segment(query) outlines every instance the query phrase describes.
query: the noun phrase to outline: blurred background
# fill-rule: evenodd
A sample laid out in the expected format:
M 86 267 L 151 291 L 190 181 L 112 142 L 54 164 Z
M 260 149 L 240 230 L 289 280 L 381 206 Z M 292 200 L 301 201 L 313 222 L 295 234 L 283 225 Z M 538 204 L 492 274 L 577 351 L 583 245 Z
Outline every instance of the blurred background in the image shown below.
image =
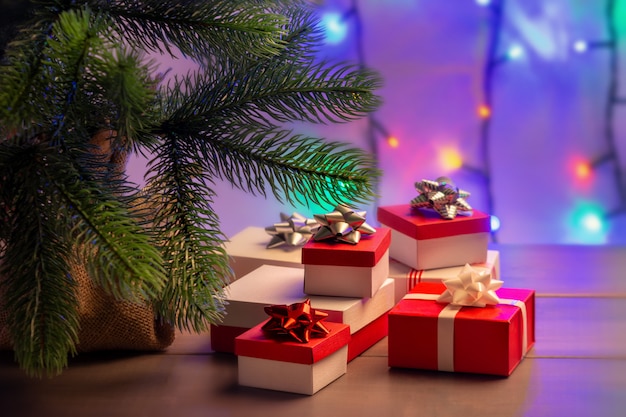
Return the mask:
M 377 202 L 356 208 L 367 211 L 368 224 L 377 225 L 376 206 L 406 204 L 417 195 L 414 182 L 448 175 L 458 187 L 471 193 L 468 201 L 475 209 L 492 214 L 493 242 L 517 244 L 626 244 L 626 109 L 626 0 L 333 0 L 317 2 L 321 28 L 326 32 L 326 44 L 319 50 L 320 59 L 348 61 L 377 70 L 384 78 L 383 106 L 368 118 L 346 124 L 293 126 L 300 132 L 337 141 L 349 142 L 374 154 L 383 173 Z M 219 198 L 213 207 L 221 218 L 223 232 L 229 237 L 248 226 L 269 226 L 280 221 L 279 214 L 297 212 L 308 217 L 330 211 L 333 207 L 293 207 L 232 189 L 229 184 L 215 183 Z M 129 162 L 130 180 L 142 184 L 146 161 L 137 156 Z M 188 62 L 162 60 L 163 69 L 172 68 L 174 73 L 193 69 Z

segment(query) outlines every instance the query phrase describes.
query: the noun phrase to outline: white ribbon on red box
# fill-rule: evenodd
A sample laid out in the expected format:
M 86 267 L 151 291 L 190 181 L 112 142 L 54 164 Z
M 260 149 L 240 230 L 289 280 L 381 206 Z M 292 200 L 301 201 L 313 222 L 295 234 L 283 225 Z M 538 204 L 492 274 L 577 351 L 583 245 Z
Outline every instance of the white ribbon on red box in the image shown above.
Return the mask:
M 408 293 L 403 299 L 426 300 L 434 301 L 447 304 L 438 315 L 437 334 L 438 370 L 454 372 L 454 319 L 462 307 L 476 307 L 481 308 L 487 305 L 508 304 L 519 307 L 522 315 L 522 359 L 525 355 L 528 343 L 527 330 L 528 323 L 526 305 L 521 300 L 509 299 L 500 299 L 495 292 L 504 282 L 492 279 L 489 270 L 481 271 L 475 270 L 467 263 L 457 278 L 443 281 L 447 289 L 441 294 Z
M 454 318 L 463 306 L 448 304 L 443 308 L 438 317 L 437 328 L 437 342 L 438 364 L 438 370 L 443 371 L 454 372 Z M 527 310 L 524 301 L 513 299 L 500 299 L 500 304 L 508 304 L 513 305 L 519 308 L 522 315 L 522 359 L 526 354 L 528 339 L 527 332 L 528 327 Z M 416 300 L 437 301 L 439 294 L 410 293 L 403 298 L 410 300 Z

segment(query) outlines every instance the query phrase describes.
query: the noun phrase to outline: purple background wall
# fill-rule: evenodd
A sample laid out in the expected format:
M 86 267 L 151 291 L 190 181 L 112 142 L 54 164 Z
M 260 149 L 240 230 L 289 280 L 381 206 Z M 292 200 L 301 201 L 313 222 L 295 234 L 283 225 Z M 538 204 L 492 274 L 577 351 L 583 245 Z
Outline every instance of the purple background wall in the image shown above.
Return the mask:
M 596 244 L 626 242 L 626 213 L 607 217 L 608 213 L 620 207 L 619 189 L 613 168 L 626 165 L 619 157 L 626 151 L 626 105 L 616 105 L 613 125 L 618 152 L 611 155 L 619 164 L 607 163 L 598 165 L 588 178 L 576 177 L 576 162 L 592 162 L 608 152 L 605 133 L 607 91 L 610 74 L 608 49 L 594 49 L 582 54 L 574 51 L 572 45 L 578 39 L 603 40 L 607 38 L 606 0 L 505 0 L 499 51 L 504 55 L 509 46 L 518 45 L 525 51 L 521 57 L 498 66 L 493 76 L 493 103 L 488 145 L 491 187 L 486 189 L 484 178 L 465 167 L 485 168 L 480 149 L 480 118 L 476 112 L 482 101 L 483 72 L 492 25 L 491 8 L 478 5 L 476 0 L 334 0 L 320 2 L 320 14 L 331 12 L 344 13 L 356 4 L 360 19 L 345 19 L 346 35 L 341 42 L 326 45 L 320 55 L 333 60 L 358 60 L 357 45 L 363 45 L 365 63 L 382 74 L 385 84 L 380 91 L 385 103 L 374 116 L 389 134 L 398 139 L 398 147 L 390 146 L 387 136 L 376 130 L 377 152 L 383 174 L 378 205 L 404 204 L 417 195 L 413 185 L 417 181 L 447 175 L 460 187 L 473 193 L 468 201 L 476 209 L 490 212 L 500 218 L 501 226 L 495 236 L 500 243 L 573 243 Z M 272 199 L 257 198 L 217 183 L 219 199 L 214 206 L 221 219 L 224 232 L 229 236 L 250 225 L 265 227 L 279 221 L 279 213 L 296 211 L 307 216 L 328 211 L 329 207 L 294 207 L 282 205 Z M 333 140 L 347 141 L 368 150 L 368 119 L 347 124 L 324 126 L 295 126 L 297 130 Z M 617 73 L 619 83 L 626 88 L 626 0 L 616 0 L 617 55 L 623 69 Z M 140 158 L 133 158 L 128 166 L 132 181 L 142 184 L 146 161 Z M 183 72 L 191 68 L 189 63 L 162 59 L 162 65 Z M 459 154 L 463 167 L 454 169 L 442 155 L 445 151 Z M 368 212 L 368 223 L 376 225 L 375 205 L 357 207 Z M 361 21 L 362 37 L 357 37 L 356 24 Z M 493 197 L 491 211 L 488 202 L 489 192 Z

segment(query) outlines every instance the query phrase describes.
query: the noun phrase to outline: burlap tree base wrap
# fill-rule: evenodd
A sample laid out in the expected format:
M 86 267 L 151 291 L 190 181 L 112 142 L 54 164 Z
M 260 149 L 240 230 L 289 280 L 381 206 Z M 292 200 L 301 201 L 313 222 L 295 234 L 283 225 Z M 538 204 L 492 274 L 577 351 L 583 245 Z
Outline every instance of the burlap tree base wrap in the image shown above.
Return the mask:
M 148 305 L 136 304 L 125 301 L 116 300 L 111 296 L 107 294 L 90 279 L 84 266 L 74 264 L 71 274 L 77 283 L 77 295 L 79 303 L 80 329 L 78 335 L 79 343 L 76 349 L 80 352 L 88 352 L 110 350 L 154 351 L 163 350 L 174 342 L 175 333 L 173 327 L 158 320 L 152 307 Z M 3 298 L 0 293 L 0 349 L 9 351 L 12 347 L 7 325 L 8 314 L 2 303 Z
M 173 343 L 175 335 L 174 327 L 162 322 L 156 317 L 154 308 L 149 305 L 137 304 L 118 300 L 107 294 L 91 280 L 84 265 L 73 263 L 69 271 L 77 284 L 76 292 L 79 304 L 80 325 L 77 348 L 78 352 L 89 352 L 107 350 L 155 351 L 164 349 Z M 116 132 L 109 130 L 103 130 L 92 137 L 91 143 L 98 146 L 95 152 L 101 155 L 112 163 L 110 167 L 113 175 L 120 175 L 124 172 L 127 159 L 127 153 L 111 150 L 111 144 Z M 1 281 L 4 278 L 0 276 L 0 350 L 11 350 L 12 344 L 7 326 L 8 314 L 4 306 Z

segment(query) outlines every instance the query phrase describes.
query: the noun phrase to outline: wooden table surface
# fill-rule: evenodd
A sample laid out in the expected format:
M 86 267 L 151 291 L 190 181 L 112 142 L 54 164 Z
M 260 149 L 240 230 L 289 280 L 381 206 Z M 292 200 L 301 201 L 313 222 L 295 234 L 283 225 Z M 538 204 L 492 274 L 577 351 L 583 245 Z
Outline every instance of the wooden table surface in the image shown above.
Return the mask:
M 113 353 L 82 355 L 72 360 L 69 368 L 59 377 L 41 380 L 28 378 L 13 362 L 11 353 L 0 353 L 0 416 L 12 417 L 27 416 L 58 417 L 99 416 L 107 417 L 216 416 L 473 416 L 625 416 L 626 409 L 626 247 L 576 246 L 523 246 L 499 245 L 492 248 L 500 250 L 502 278 L 510 288 L 532 288 L 537 291 L 536 346 L 509 378 L 413 370 L 391 369 L 387 366 L 387 343 L 385 338 L 348 365 L 347 374 L 313 396 L 306 396 L 237 386 L 237 357 L 211 352 L 208 335 L 179 334 L 176 341 L 166 352 L 155 354 L 122 355 Z

